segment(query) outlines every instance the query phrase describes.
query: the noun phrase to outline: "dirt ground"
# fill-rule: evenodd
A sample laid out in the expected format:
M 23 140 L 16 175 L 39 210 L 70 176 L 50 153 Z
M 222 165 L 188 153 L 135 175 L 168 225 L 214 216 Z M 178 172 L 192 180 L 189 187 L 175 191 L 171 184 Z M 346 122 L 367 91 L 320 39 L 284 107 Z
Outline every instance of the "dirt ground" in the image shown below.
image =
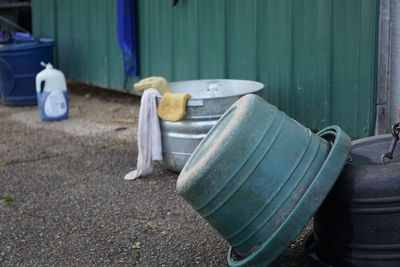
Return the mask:
M 57 122 L 42 122 L 38 115 L 37 107 L 11 107 L 0 105 L 0 200 L 0 266 L 166 266 L 227 266 L 226 259 L 228 245 L 175 191 L 177 174 L 163 169 L 157 164 L 154 174 L 132 181 L 123 180 L 124 174 L 134 169 L 137 155 L 136 136 L 140 97 L 109 91 L 80 84 L 70 84 L 70 118 Z M 308 261 L 303 252 L 302 239 L 311 228 L 310 224 L 277 260 L 271 266 L 308 266 Z

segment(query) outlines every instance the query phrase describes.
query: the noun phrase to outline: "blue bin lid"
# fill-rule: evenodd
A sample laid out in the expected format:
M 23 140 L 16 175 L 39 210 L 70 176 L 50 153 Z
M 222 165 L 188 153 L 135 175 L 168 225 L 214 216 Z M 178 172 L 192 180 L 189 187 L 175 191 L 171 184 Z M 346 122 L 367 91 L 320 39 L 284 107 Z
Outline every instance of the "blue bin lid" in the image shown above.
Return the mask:
M 34 41 L 35 39 L 33 36 L 28 33 L 18 32 L 15 33 L 10 36 L 12 37 L 6 40 L 3 40 L 4 37 L 2 32 L 0 32 L 0 43 L 5 44 L 9 44 L 14 42 L 23 40 L 30 41 Z
M 10 40 L 0 43 L 0 52 L 14 51 L 23 50 L 41 47 L 46 46 L 53 46 L 55 45 L 55 41 L 51 39 L 43 38 L 38 39 L 27 33 L 23 33 L 17 32 L 18 33 L 14 33 L 11 37 Z M 0 34 L 0 38 L 2 41 L 3 37 L 3 35 L 1 32 Z

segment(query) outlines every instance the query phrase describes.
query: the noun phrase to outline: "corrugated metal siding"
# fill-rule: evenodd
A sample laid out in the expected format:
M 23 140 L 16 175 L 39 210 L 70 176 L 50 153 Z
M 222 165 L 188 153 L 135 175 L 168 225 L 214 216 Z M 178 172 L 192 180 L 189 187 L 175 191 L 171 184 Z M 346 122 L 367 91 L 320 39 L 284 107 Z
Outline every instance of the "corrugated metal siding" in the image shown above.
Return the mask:
M 41 36 L 56 38 L 58 43 L 57 55 L 59 66 L 70 78 L 113 88 L 130 90 L 133 82 L 150 75 L 161 75 L 171 81 L 208 78 L 232 78 L 258 80 L 265 83 L 267 87 L 263 95 L 266 99 L 309 127 L 319 129 L 330 124 L 339 124 L 353 137 L 362 137 L 371 134 L 374 126 L 375 108 L 377 37 L 377 18 L 379 1 L 373 0 L 181 0 L 175 8 L 171 7 L 171 1 L 161 0 L 138 0 L 139 76 L 124 76 L 122 57 L 116 38 L 116 0 L 32 0 L 34 33 Z

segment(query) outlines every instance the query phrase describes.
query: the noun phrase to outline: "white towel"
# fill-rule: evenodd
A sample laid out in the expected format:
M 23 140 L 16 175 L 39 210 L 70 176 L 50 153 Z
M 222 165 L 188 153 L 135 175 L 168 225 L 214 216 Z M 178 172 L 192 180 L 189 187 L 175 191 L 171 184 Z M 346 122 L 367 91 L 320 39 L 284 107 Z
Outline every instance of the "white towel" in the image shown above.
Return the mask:
M 124 178 L 126 180 L 132 180 L 140 176 L 144 176 L 152 173 L 153 169 L 152 160 L 162 160 L 161 134 L 160 129 L 159 120 L 157 112 L 156 96 L 161 96 L 157 90 L 153 88 L 150 88 L 145 90 L 142 96 L 139 114 L 138 131 L 138 150 L 137 169 L 126 174 Z

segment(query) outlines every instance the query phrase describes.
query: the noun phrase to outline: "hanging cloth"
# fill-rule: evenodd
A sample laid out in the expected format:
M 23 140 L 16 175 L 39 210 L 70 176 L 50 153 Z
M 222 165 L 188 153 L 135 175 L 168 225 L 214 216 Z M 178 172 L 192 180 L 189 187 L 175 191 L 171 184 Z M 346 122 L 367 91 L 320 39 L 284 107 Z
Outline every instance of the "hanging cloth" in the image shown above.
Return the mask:
M 123 55 L 124 67 L 125 74 L 130 75 L 137 75 L 137 67 L 136 44 L 136 5 L 135 0 L 118 0 L 117 12 L 117 21 L 118 43 L 122 50 Z
M 153 88 L 146 89 L 142 96 L 139 114 L 138 137 L 138 150 L 137 169 L 132 171 L 125 175 L 124 180 L 132 180 L 140 176 L 144 176 L 152 173 L 153 169 L 153 161 L 158 160 L 163 160 L 162 155 L 161 134 L 159 120 L 157 113 L 157 108 L 156 97 L 161 96 L 157 90 Z

